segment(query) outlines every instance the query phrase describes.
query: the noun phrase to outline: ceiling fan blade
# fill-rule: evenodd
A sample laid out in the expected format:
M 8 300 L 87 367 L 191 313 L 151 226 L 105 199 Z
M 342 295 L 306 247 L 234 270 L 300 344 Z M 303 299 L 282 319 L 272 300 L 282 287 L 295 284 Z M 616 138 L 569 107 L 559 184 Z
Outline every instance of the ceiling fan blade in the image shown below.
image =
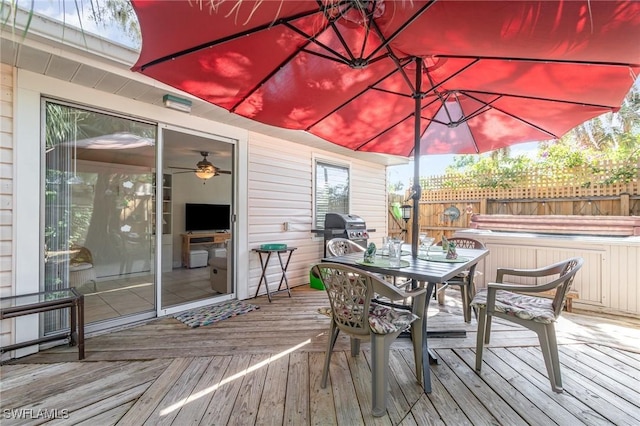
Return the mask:
M 195 169 L 193 168 L 182 167 L 172 166 L 168 166 L 168 168 L 172 169 L 187 170 L 191 171 L 195 171 Z
M 190 173 L 194 173 L 197 171 L 193 170 L 187 170 L 183 171 L 175 172 L 172 174 L 177 174 Z
M 218 170 L 217 172 L 220 174 L 232 174 L 232 172 L 231 171 L 223 170 Z

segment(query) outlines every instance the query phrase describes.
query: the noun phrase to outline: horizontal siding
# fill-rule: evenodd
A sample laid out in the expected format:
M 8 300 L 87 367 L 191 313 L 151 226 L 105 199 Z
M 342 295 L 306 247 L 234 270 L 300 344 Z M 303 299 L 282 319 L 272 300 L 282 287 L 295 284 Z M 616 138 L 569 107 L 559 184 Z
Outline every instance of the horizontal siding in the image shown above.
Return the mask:
M 376 227 L 380 237 L 386 233 L 386 166 L 366 162 L 258 134 L 251 133 L 248 147 L 248 239 L 249 249 L 258 248 L 261 244 L 277 242 L 298 248 L 292 255 L 287 275 L 291 286 L 309 284 L 309 266 L 319 261 L 323 253 L 323 241 L 313 236 L 310 231 L 313 227 L 313 179 L 314 155 L 351 164 L 351 191 L 352 213 L 364 217 L 369 228 Z M 250 253 L 249 295 L 254 296 L 261 274 L 260 262 L 257 253 Z M 271 289 L 275 289 L 282 277 L 277 259 L 272 258 L 266 274 Z M 288 232 L 284 230 L 283 222 L 290 223 Z M 260 290 L 260 294 L 266 293 L 263 285 Z
M 0 64 L 0 297 L 7 296 L 15 294 L 13 263 L 13 143 L 13 68 L 5 64 Z M 13 336 L 14 320 L 1 321 L 0 336 L 0 344 L 4 346 L 13 343 Z
M 478 287 L 486 287 L 486 283 L 494 281 L 497 267 L 522 268 L 537 268 L 552 264 L 567 258 L 577 256 L 582 257 L 585 261 L 583 266 L 576 276 L 573 287 L 579 294 L 579 299 L 573 300 L 577 307 L 585 309 L 605 312 L 613 314 L 640 316 L 640 276 L 639 272 L 640 258 L 640 239 L 636 237 L 627 238 L 585 237 L 566 238 L 549 236 L 540 236 L 532 238 L 530 234 L 504 233 L 477 233 L 473 231 L 456 232 L 456 236 L 465 236 L 482 241 L 490 251 L 490 255 L 479 264 L 478 269 L 484 273 L 476 279 Z

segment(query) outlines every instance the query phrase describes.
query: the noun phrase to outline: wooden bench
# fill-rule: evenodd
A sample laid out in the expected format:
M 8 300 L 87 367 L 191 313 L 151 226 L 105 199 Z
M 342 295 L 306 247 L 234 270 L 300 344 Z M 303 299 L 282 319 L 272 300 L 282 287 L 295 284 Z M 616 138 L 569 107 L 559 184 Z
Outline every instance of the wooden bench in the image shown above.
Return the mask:
M 570 290 L 568 293 L 566 298 L 565 309 L 568 312 L 572 312 L 572 301 L 575 297 L 575 299 L 579 299 L 579 294 L 578 292 L 574 290 Z M 554 298 L 556 290 L 550 290 L 545 292 L 537 293 L 535 294 L 541 296 L 550 298 Z

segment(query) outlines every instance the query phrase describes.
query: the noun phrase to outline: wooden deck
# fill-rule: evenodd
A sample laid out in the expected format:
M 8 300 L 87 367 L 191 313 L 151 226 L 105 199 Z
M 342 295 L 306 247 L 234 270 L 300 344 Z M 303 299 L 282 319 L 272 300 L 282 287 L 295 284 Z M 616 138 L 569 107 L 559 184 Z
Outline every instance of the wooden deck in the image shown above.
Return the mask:
M 552 393 L 534 333 L 496 321 L 482 373 L 478 376 L 473 369 L 475 357 L 475 319 L 470 326 L 464 325 L 455 290 L 448 294 L 445 308 L 432 301 L 429 312 L 429 329 L 467 328 L 467 338 L 433 338 L 428 342 L 440 358 L 440 364 L 432 366 L 433 393 L 424 395 L 415 378 L 409 339 L 400 339 L 391 353 L 390 395 L 386 417 L 372 418 L 368 343 L 359 357 L 351 358 L 347 338 L 340 338 L 330 369 L 330 386 L 323 390 L 319 386 L 329 320 L 315 312 L 317 307 L 326 305 L 326 295 L 320 291 L 298 286 L 291 299 L 280 293 L 270 304 L 265 297 L 246 301 L 260 305 L 259 310 L 206 327 L 191 329 L 173 318 L 161 318 L 140 326 L 89 338 L 86 343 L 87 359 L 78 363 L 76 348 L 58 346 L 0 367 L 0 402 L 2 425 L 46 423 L 52 416 L 58 417 L 51 424 L 122 425 L 198 424 L 205 425 L 358 425 L 362 424 L 425 425 L 501 424 L 506 425 L 640 424 L 640 322 L 632 319 L 606 319 L 572 313 L 563 315 L 558 327 L 565 393 Z

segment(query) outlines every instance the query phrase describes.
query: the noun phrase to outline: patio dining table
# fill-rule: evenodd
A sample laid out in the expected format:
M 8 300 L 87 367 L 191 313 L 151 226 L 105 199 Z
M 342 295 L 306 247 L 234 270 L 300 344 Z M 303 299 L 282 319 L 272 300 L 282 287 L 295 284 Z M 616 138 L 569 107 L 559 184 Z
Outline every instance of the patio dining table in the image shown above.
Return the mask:
M 401 267 L 387 267 L 388 262 L 382 262 L 370 264 L 363 263 L 363 253 L 352 253 L 336 257 L 324 258 L 323 261 L 342 264 L 389 276 L 409 278 L 413 280 L 416 286 L 426 286 L 427 292 L 425 311 L 422 332 L 422 383 L 425 392 L 431 393 L 430 367 L 429 369 L 430 359 L 436 358 L 428 349 L 427 317 L 426 313 L 436 285 L 443 283 L 460 273 L 468 270 L 472 277 L 479 261 L 489 255 L 489 251 L 485 249 L 457 249 L 458 259 L 454 260 L 449 260 L 445 258 L 443 253 L 431 251 L 428 256 L 424 254 L 414 258 L 410 255 L 402 257 Z

